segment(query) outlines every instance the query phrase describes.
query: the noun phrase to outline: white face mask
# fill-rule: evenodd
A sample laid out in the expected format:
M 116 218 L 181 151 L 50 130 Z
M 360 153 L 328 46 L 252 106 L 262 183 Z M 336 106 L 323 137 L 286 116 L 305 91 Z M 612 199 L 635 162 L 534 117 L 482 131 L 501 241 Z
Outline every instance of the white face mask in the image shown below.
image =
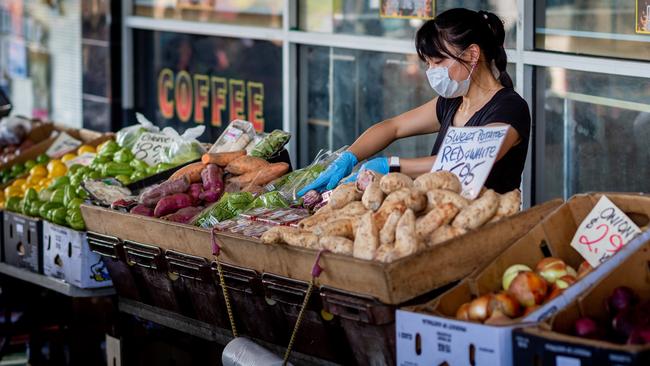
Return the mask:
M 467 79 L 460 81 L 452 80 L 449 74 L 449 66 L 439 67 L 430 67 L 426 72 L 427 77 L 430 85 L 437 94 L 444 98 L 455 98 L 466 95 L 469 89 L 471 75 L 475 67 L 473 65 L 469 75 L 468 75 Z M 456 57 L 460 57 L 464 51 L 463 52 Z M 455 59 L 454 63 L 458 61 Z

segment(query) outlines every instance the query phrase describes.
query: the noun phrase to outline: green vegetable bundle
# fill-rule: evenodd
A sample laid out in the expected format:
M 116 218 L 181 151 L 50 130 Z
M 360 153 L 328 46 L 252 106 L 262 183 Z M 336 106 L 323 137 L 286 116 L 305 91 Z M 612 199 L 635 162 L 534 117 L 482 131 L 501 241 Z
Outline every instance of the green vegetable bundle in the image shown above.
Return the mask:
M 252 156 L 261 158 L 268 159 L 272 157 L 282 150 L 283 147 L 287 144 L 290 139 L 291 135 L 287 132 L 280 130 L 275 130 L 263 138 L 253 149 L 250 154 Z
M 248 192 L 240 192 L 238 193 L 225 193 L 223 197 L 217 202 L 210 206 L 195 218 L 195 225 L 205 228 L 211 228 L 219 222 L 230 219 L 238 215 L 249 207 L 254 200 L 254 198 L 252 194 Z

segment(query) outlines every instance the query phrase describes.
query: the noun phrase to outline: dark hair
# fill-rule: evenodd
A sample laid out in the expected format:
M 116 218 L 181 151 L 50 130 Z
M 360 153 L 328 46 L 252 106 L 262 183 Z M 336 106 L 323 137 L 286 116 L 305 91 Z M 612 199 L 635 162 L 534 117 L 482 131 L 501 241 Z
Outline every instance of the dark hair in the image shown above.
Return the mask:
M 416 33 L 415 42 L 417 53 L 421 60 L 426 62 L 428 58 L 452 58 L 458 61 L 463 62 L 454 51 L 449 49 L 448 45 L 464 50 L 472 44 L 477 44 L 483 52 L 489 68 L 493 59 L 497 68 L 500 72 L 499 80 L 504 87 L 513 87 L 512 80 L 506 71 L 507 57 L 504 48 L 505 30 L 502 20 L 491 12 L 482 11 L 478 12 L 463 8 L 456 8 L 445 11 L 433 19 L 426 22 Z

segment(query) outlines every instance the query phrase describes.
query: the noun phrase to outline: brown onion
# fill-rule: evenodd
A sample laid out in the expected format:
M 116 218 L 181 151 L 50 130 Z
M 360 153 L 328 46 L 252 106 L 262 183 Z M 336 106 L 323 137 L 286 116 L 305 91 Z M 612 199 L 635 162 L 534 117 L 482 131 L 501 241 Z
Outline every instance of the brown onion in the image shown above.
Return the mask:
M 513 298 L 512 296 L 505 292 L 501 292 L 491 297 L 489 304 L 489 311 L 494 314 L 495 312 L 499 312 L 504 315 L 510 318 L 514 318 L 518 317 L 521 313 L 521 307 L 518 301 Z
M 456 318 L 460 320 L 465 320 L 463 321 L 469 320 L 469 309 L 470 303 L 468 302 L 469 303 L 465 303 L 460 306 L 456 313 Z
M 508 293 L 514 297 L 522 306 L 529 307 L 541 304 L 544 300 L 547 294 L 548 286 L 545 280 L 539 275 L 533 272 L 520 272 L 512 282 L 508 291 Z
M 491 314 L 488 306 L 492 295 L 488 294 L 477 298 L 470 302 L 468 312 L 470 320 L 478 321 L 482 322 L 489 318 Z
M 502 278 L 502 288 L 507 291 L 513 279 L 521 272 L 525 272 L 532 271 L 528 266 L 521 264 L 516 264 L 507 268 L 504 272 Z
M 553 284 L 557 279 L 561 277 L 569 274 L 568 267 L 564 261 L 558 258 L 552 257 L 542 259 L 537 265 L 536 268 L 536 272 L 546 280 L 549 284 Z

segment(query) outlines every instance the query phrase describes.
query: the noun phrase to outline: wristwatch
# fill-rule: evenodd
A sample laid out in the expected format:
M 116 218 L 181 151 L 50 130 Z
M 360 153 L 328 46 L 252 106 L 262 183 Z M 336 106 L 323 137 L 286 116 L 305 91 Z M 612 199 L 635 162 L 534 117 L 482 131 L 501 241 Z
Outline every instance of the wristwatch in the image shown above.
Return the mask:
M 401 172 L 400 159 L 398 156 L 391 156 L 389 159 L 389 172 Z

